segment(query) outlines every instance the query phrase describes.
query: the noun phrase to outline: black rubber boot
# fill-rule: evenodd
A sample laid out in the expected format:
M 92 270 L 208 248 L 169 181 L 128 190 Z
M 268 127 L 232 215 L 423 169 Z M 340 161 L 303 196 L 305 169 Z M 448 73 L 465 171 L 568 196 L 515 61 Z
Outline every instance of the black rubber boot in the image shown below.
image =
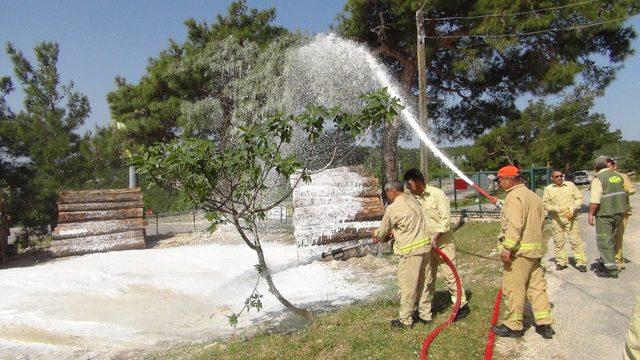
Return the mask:
M 507 337 L 518 338 L 523 336 L 524 335 L 524 331 L 518 331 L 510 329 L 510 328 L 503 324 L 499 325 L 494 325 L 492 328 L 494 332 L 497 336 L 503 337 Z
M 588 271 L 586 266 L 584 265 L 580 265 L 576 267 L 580 272 L 584 273 Z
M 536 332 L 541 335 L 544 339 L 552 339 L 555 332 L 552 328 L 551 325 L 537 325 L 536 328 Z
M 558 264 L 556 266 L 556 270 L 560 271 L 566 269 L 567 269 L 568 266 L 565 264 L 566 265 Z
M 464 306 L 460 308 L 454 320 L 453 319 L 454 322 L 457 321 L 461 320 L 467 317 L 470 313 L 470 309 L 467 303 Z
M 412 319 L 414 324 L 418 323 L 423 324 L 429 324 L 433 321 L 431 320 L 426 320 L 420 317 L 419 313 L 418 311 L 414 311 L 412 315 Z
M 602 269 L 604 270 L 597 271 L 595 272 L 598 277 L 605 278 L 618 278 L 618 270 Z
M 393 319 L 390 323 L 391 327 L 393 327 L 401 329 L 411 328 L 413 325 L 406 325 L 402 323 L 399 319 Z

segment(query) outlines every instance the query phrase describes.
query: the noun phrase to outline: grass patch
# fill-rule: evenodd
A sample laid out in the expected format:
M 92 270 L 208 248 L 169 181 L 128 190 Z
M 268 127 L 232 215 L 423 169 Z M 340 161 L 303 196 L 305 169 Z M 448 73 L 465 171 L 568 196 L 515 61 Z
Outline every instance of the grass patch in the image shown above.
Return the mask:
M 261 334 L 245 340 L 239 339 L 176 347 L 169 350 L 149 355 L 149 359 L 177 358 L 182 359 L 401 359 L 418 358 L 422 343 L 427 334 L 447 318 L 451 310 L 451 301 L 440 279 L 434 299 L 434 323 L 430 325 L 417 325 L 411 330 L 399 330 L 390 328 L 389 321 L 397 316 L 399 302 L 396 293 L 396 284 L 391 284 L 376 300 L 346 307 L 334 313 L 322 315 L 304 329 L 290 333 Z M 465 225 L 456 234 L 457 260 L 472 312 L 468 318 L 444 330 L 432 344 L 429 353 L 432 359 L 456 359 L 479 358 L 483 355 L 492 308 L 500 281 L 500 264 L 496 256 L 489 256 L 495 246 L 499 226 L 496 222 L 486 223 L 473 222 Z

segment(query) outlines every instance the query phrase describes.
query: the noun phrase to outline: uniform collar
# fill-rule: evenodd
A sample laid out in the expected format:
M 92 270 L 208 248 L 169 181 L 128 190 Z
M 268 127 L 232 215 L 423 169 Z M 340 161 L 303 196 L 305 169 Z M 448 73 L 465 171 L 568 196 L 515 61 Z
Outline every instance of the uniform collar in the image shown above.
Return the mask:
M 558 187 L 567 186 L 566 181 L 563 181 L 563 183 L 559 185 L 556 185 L 556 184 L 552 182 L 552 184 L 554 187 Z
M 425 187 L 423 193 L 418 196 L 425 196 L 431 194 L 433 186 L 432 188 L 429 184 L 425 184 Z
M 600 174 L 606 171 L 607 171 L 611 170 L 608 168 L 603 168 L 605 169 L 601 169 L 600 172 L 599 170 L 597 174 Z
M 517 188 L 522 187 L 525 185 L 523 184 L 519 184 L 515 186 L 514 186 L 507 190 L 506 189 L 506 193 L 508 193 Z

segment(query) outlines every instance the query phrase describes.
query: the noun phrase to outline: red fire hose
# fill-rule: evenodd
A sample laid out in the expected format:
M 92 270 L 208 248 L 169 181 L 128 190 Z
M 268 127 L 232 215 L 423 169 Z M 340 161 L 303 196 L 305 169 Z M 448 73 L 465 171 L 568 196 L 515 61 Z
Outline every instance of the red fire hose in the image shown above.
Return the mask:
M 459 275 L 452 261 L 442 252 L 440 248 L 436 247 L 435 250 L 438 254 L 452 270 L 456 283 L 456 302 L 454 305 L 451 313 L 447 320 L 431 332 L 424 340 L 421 350 L 421 360 L 426 360 L 428 357 L 428 349 L 432 341 L 438 336 L 440 332 L 452 322 L 456 317 L 460 307 L 462 291 L 461 282 Z M 485 350 L 485 360 L 490 360 L 492 356 L 493 347 L 495 336 L 492 327 L 496 324 L 499 313 L 499 309 L 502 296 L 501 288 L 498 292 L 491 321 L 491 326 L 489 336 Z M 500 210 L 502 206 L 498 199 L 491 195 L 485 190 L 476 184 L 470 184 L 477 192 L 486 198 Z
M 502 288 L 500 288 L 497 293 L 496 299 L 491 320 L 491 325 L 487 342 L 485 349 L 484 360 L 490 360 L 492 357 L 493 349 L 495 338 L 495 334 L 493 330 L 493 326 L 496 325 L 498 319 L 500 307 L 502 296 Z
M 451 313 L 447 320 L 431 332 L 424 340 L 421 350 L 421 360 L 426 360 L 428 357 L 428 349 L 433 340 L 438 336 L 440 332 L 450 324 L 456 317 L 460 307 L 461 302 L 462 290 L 461 281 L 458 273 L 453 263 L 442 251 L 438 246 L 434 249 L 438 254 L 452 270 L 456 283 L 456 300 Z M 484 360 L 490 360 L 492 356 L 495 334 L 491 328 L 497 323 L 502 295 L 502 290 L 499 289 L 494 306 L 491 322 L 491 325 L 488 339 L 485 350 Z
M 426 360 L 428 357 L 428 349 L 432 341 L 438 336 L 440 332 L 452 322 L 456 317 L 459 310 L 461 304 L 462 290 L 461 281 L 458 273 L 453 263 L 439 247 L 435 247 L 435 250 L 438 254 L 452 270 L 456 283 L 456 301 L 454 305 L 451 313 L 447 320 L 431 332 L 425 339 L 422 346 L 421 351 L 421 359 Z

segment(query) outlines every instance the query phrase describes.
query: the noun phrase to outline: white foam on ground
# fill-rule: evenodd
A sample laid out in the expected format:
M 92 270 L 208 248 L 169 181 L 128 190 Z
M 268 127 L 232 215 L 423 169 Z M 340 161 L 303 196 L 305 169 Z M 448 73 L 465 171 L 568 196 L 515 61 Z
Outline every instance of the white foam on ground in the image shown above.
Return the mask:
M 0 305 L 0 358 L 24 355 L 62 357 L 76 353 L 79 349 L 87 353 L 97 351 L 116 351 L 148 347 L 158 342 L 215 337 L 235 331 L 228 325 L 226 316 L 240 309 L 255 284 L 258 275 L 252 266 L 257 263 L 256 255 L 244 245 L 204 245 L 157 249 L 125 251 L 87 255 L 30 267 L 0 270 L 0 287 L 2 294 Z M 295 245 L 267 244 L 264 249 L 270 266 L 274 271 L 274 281 L 282 293 L 293 303 L 311 309 L 343 304 L 366 298 L 379 289 L 379 285 L 363 277 L 353 282 L 355 274 L 347 270 L 333 270 L 318 262 L 299 265 Z M 263 295 L 263 310 L 259 313 L 253 311 L 240 319 L 239 328 L 263 321 L 281 318 L 285 313 L 282 306 L 267 290 L 263 279 L 258 289 Z

